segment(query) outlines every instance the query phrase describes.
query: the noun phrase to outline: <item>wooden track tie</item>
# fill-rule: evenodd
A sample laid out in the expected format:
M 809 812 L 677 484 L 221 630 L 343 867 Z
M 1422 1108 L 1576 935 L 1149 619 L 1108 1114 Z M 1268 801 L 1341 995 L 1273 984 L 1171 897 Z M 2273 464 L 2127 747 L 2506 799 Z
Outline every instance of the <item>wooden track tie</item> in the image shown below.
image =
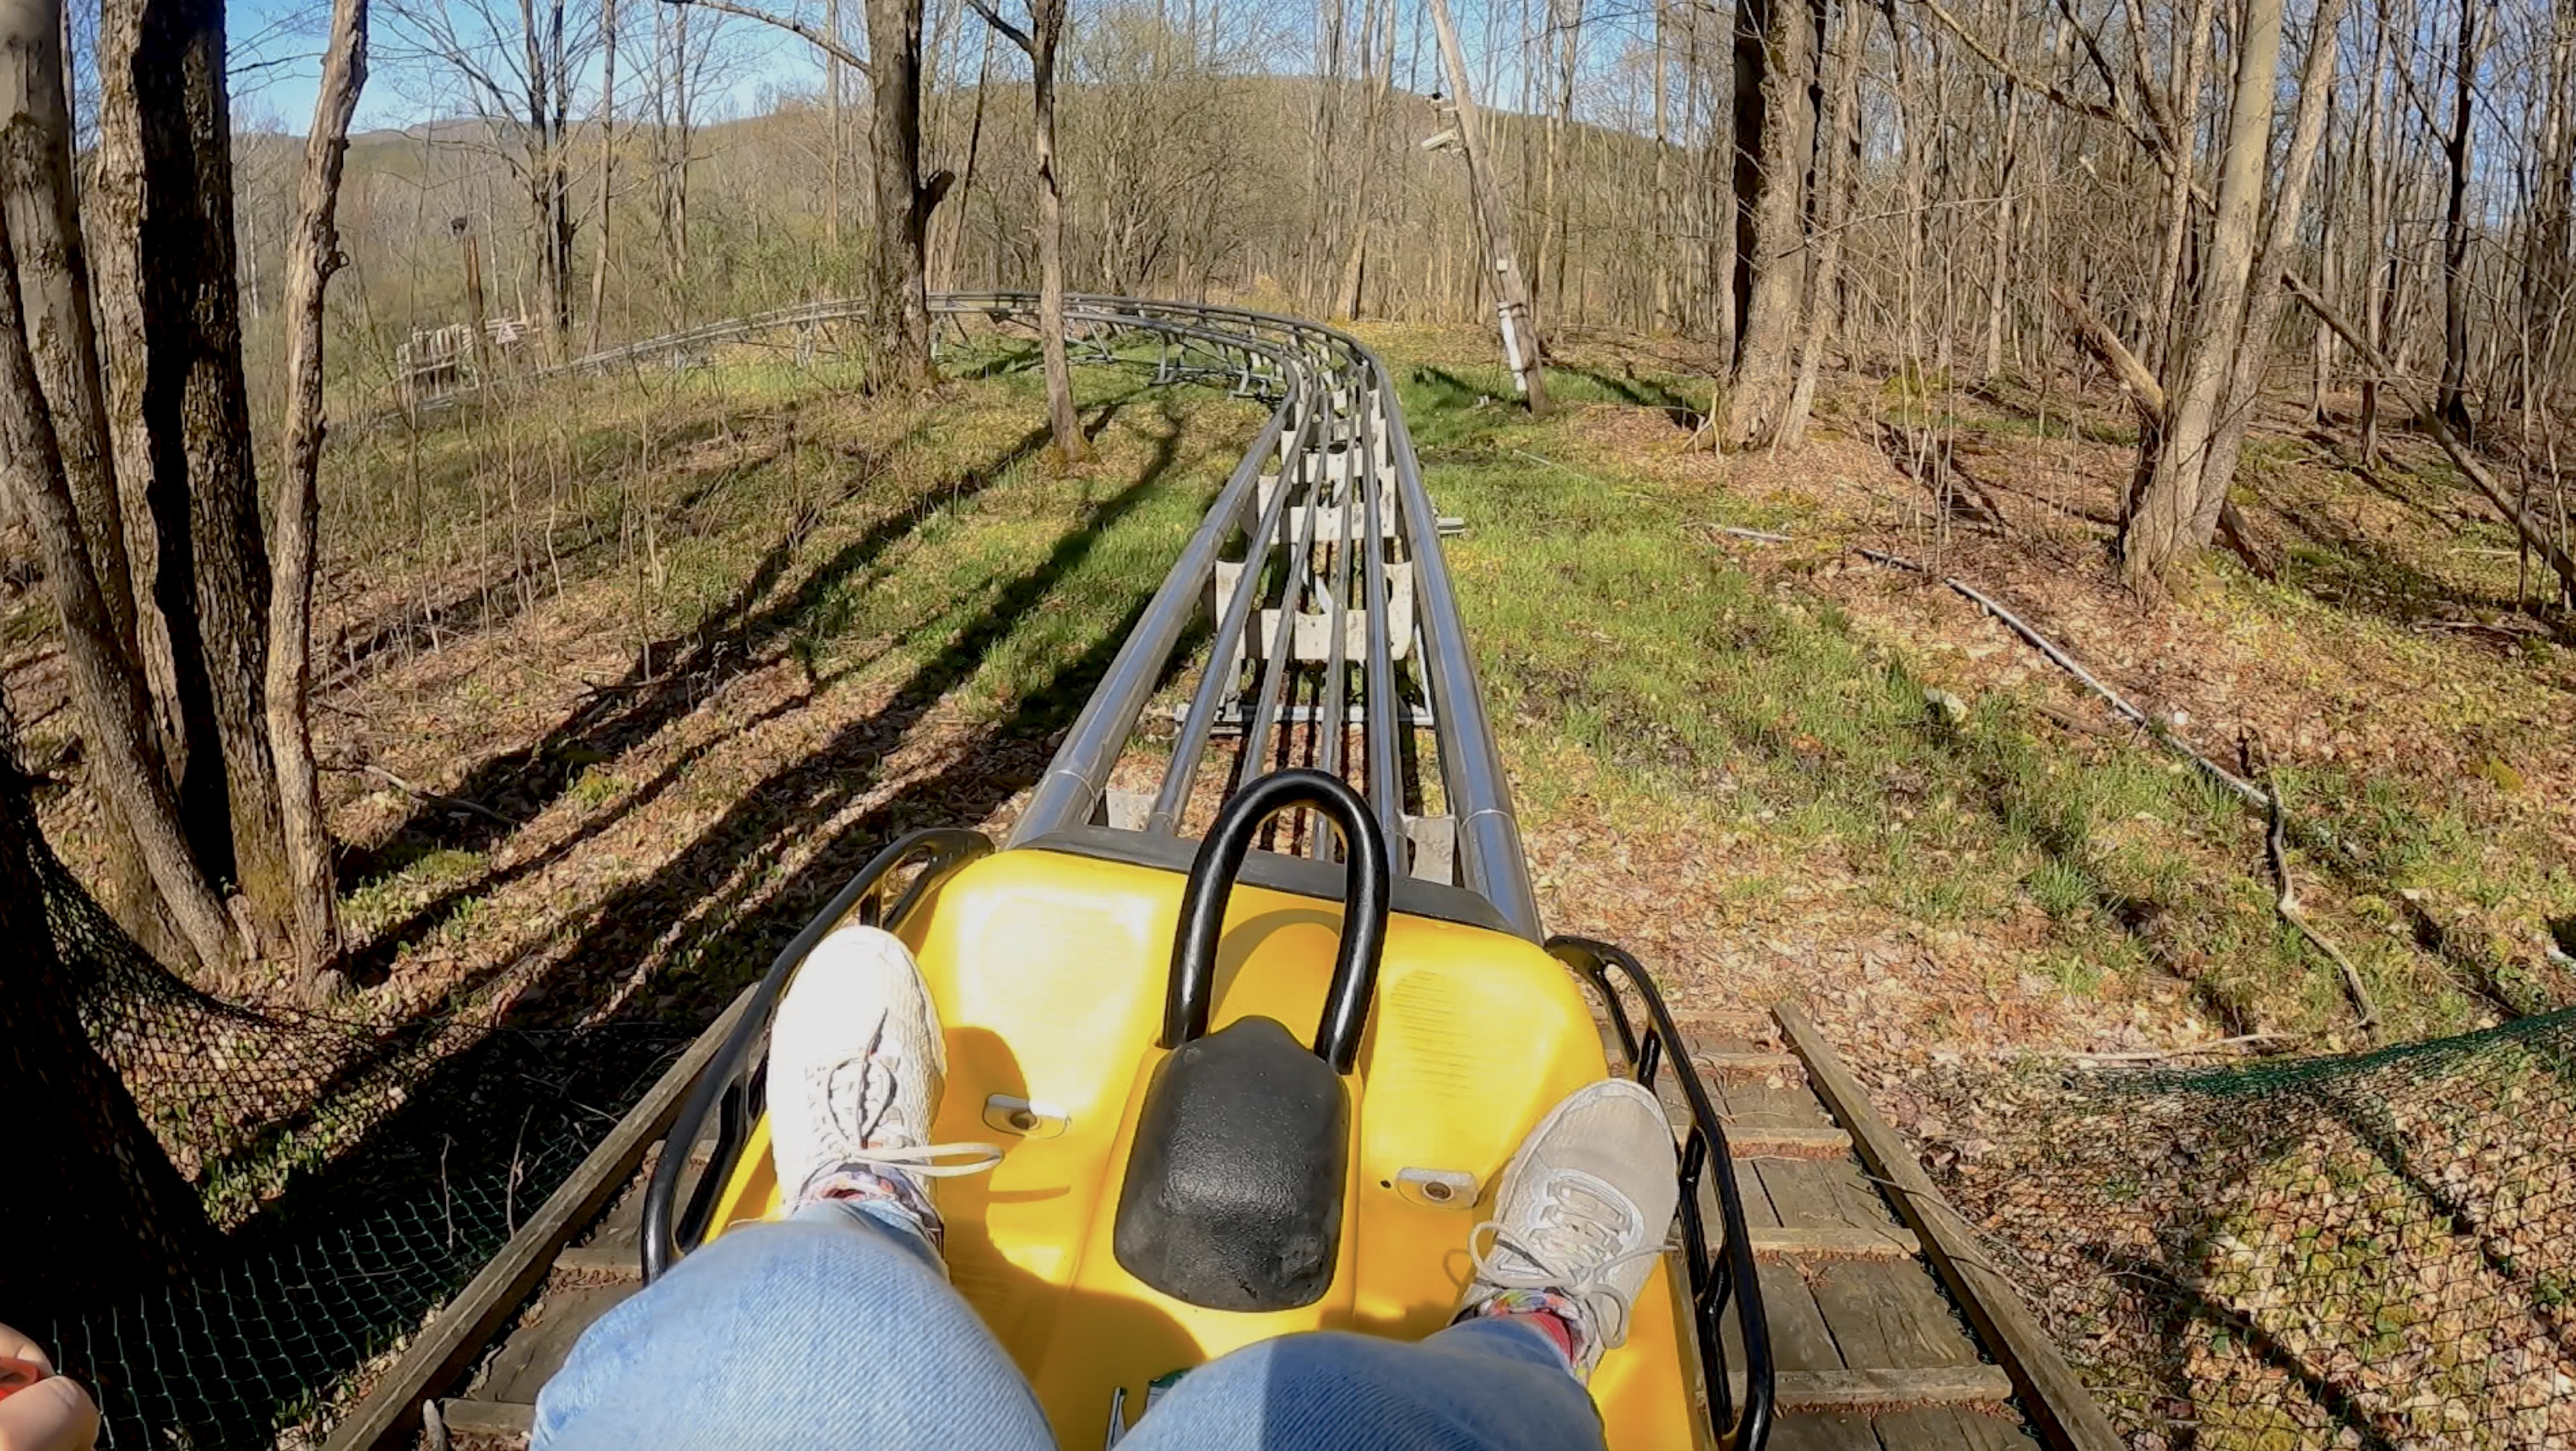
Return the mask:
M 1840 1226 L 1809 1228 L 1752 1228 L 1748 1237 L 1758 1259 L 1805 1263 L 1838 1260 L 1901 1260 L 1921 1254 L 1921 1244 L 1913 1233 L 1893 1225 L 1881 1226 Z
M 523 1444 L 533 1435 L 534 1405 L 464 1399 L 444 1399 L 438 1403 L 439 1419 L 451 1444 L 458 1442 L 485 1444 L 496 1442 Z
M 1947 1367 L 1888 1369 L 1784 1370 L 1776 1372 L 1775 1405 L 1781 1412 L 1875 1410 L 1930 1406 L 1999 1405 L 2011 1399 L 2015 1388 L 2009 1375 L 1997 1366 L 1979 1364 Z

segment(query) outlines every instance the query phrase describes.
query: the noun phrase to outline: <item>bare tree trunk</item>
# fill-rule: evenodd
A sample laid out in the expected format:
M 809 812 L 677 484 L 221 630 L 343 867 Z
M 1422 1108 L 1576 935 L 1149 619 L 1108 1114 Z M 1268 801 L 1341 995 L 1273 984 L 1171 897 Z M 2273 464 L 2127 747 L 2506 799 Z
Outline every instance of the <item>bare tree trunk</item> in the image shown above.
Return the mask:
M 2008 74 L 2001 78 L 2003 121 L 2000 149 L 1995 164 L 1995 219 L 1989 259 L 1981 376 L 1989 381 L 2001 375 L 2012 233 L 2014 217 L 2014 189 L 2017 183 L 2020 96 L 2016 80 Z M 2004 55 L 2010 62 L 2016 29 L 2007 32 Z
M 2147 366 L 2165 374 L 2176 352 L 2181 326 L 2181 284 L 2192 213 L 2203 77 L 2209 60 L 2215 0 L 2194 0 L 2190 8 L 2190 33 L 2174 94 L 2168 106 L 2162 160 L 2167 170 L 2162 239 L 2157 264 L 2154 299 L 2144 334 Z
M 79 983 L 59 953 L 46 911 L 51 894 L 78 890 L 44 844 L 28 795 L 28 782 L 13 760 L 0 751 L 0 939 L 10 946 L 0 957 L 0 1100 L 12 1107 L 11 1151 L 24 1167 L 0 1177 L 0 1222 L 29 1251 L 0 1255 L 0 1299 L 17 1322 L 39 1327 L 81 1316 L 188 1269 L 211 1237 L 197 1193 L 179 1176 L 115 1070 L 100 1058 L 79 1019 Z M 0 11 L 0 30 L 12 46 L 24 42 L 19 15 L 56 10 L 49 0 L 14 0 Z M 22 345 L 3 350 L 25 360 Z M 32 400 L 33 376 L 21 378 Z
M 2167 424 L 2156 443 L 2145 486 L 2122 531 L 2123 574 L 2133 586 L 2157 585 L 2210 539 L 2197 531 L 2200 482 L 2224 387 L 2241 337 L 2274 109 L 2283 18 L 2282 0 L 2248 0 L 2244 24 L 2238 38 L 2237 70 L 2210 245 L 2193 325 L 2182 353 L 2180 386 L 2172 389 Z
M 2477 0 L 2459 0 L 2453 120 L 2443 146 L 2449 172 L 2442 254 L 2443 288 L 2443 365 L 2436 407 L 2445 422 L 2465 435 L 2471 429 L 2464 388 L 2470 346 L 2468 332 L 2468 251 L 2470 239 L 2466 205 L 2472 159 L 2473 105 L 2478 59 Z
M 1735 167 L 1739 246 L 1735 275 L 1741 322 L 1730 383 L 1724 445 L 1736 449 L 1768 443 L 1784 417 L 1794 385 L 1794 347 L 1806 269 L 1802 222 L 1803 182 L 1811 157 L 1816 23 L 1808 0 L 1739 0 L 1735 53 L 1737 138 Z
M 72 126 L 66 94 L 60 24 L 34 29 L 0 36 L 10 51 L 0 72 L 0 108 L 25 118 L 46 144 L 13 146 L 0 156 L 6 174 L 8 231 L 19 260 L 18 282 L 35 364 L 51 410 L 67 422 L 59 434 L 64 470 L 121 657 L 139 662 L 133 584 L 102 396 L 86 249 L 73 199 L 71 172 Z M 59 0 L 41 6 L 60 17 Z
M 30 351 L 13 238 L 0 236 L 0 451 L 29 527 L 36 536 L 61 620 L 64 651 L 96 786 L 132 837 L 167 910 L 200 964 L 223 973 L 237 967 L 241 953 L 225 910 L 191 852 L 165 777 L 153 753 L 149 705 L 131 659 L 121 652 L 64 472 L 57 433 Z M 51 66 L 60 23 L 53 0 L 8 0 L 0 6 L 0 60 L 12 73 L 7 88 L 16 102 L 5 125 L 30 145 L 14 149 L 0 181 L 7 186 L 5 214 L 11 218 L 62 206 L 66 199 L 42 191 L 67 173 L 48 174 L 42 154 L 69 139 L 25 106 L 46 82 L 28 72 Z M 59 126 L 67 119 L 58 109 L 50 119 Z
M 309 985 L 328 987 L 324 974 L 335 974 L 340 949 L 331 843 L 313 757 L 309 716 L 311 611 L 317 553 L 318 472 L 325 431 L 322 358 L 325 293 L 332 274 L 343 264 L 336 218 L 349 126 L 367 75 L 368 0 L 335 0 L 300 195 L 300 211 L 286 278 L 289 327 L 287 472 L 274 500 L 266 706 L 294 897 L 293 940 L 297 961 Z
M 595 226 L 597 233 L 587 349 L 597 351 L 601 340 L 606 286 L 610 263 L 610 230 L 612 187 L 615 157 L 618 38 L 617 0 L 602 0 L 602 85 L 599 112 L 601 130 Z
M 2252 273 L 2246 315 L 2215 431 L 2208 446 L 2193 523 L 2193 536 L 2204 543 L 2213 536 L 2239 461 L 2246 432 L 2268 370 L 2273 338 L 2287 295 L 2280 278 L 2297 251 L 2307 192 L 2324 132 L 2337 61 L 2337 34 L 2347 0 L 2320 0 L 2314 13 L 2310 49 L 2306 58 L 2289 147 L 2282 164 L 2279 194 Z
M 1816 144 L 1815 269 L 1809 284 L 1795 380 L 1775 437 L 1780 444 L 1794 447 L 1804 441 L 1823 358 L 1833 338 L 1844 227 L 1857 181 L 1859 86 L 1864 39 L 1862 0 L 1842 0 L 1830 53 L 1831 67 L 1827 90 L 1830 117 Z
M 2368 129 L 2365 140 L 2366 223 L 2369 229 L 2361 270 L 2364 328 L 2368 353 L 2374 357 L 2384 352 L 2386 311 L 2381 296 L 2393 277 L 2395 262 L 2389 239 L 2392 194 L 2387 149 L 2391 139 L 2382 103 L 2388 70 L 2386 27 L 2376 31 L 2371 54 L 2372 75 L 2368 96 Z M 2377 462 L 2381 379 L 2375 367 L 2364 366 L 2360 392 L 2359 450 L 2365 468 Z
M 1039 199 L 1040 332 L 1051 428 L 1056 449 L 1067 466 L 1086 462 L 1093 456 L 1074 402 L 1065 337 L 1064 223 L 1056 121 L 1056 66 L 1068 0 L 1030 0 L 1030 43 Z
M 826 84 L 827 182 L 826 241 L 837 262 L 840 253 L 843 213 L 845 208 L 843 174 L 846 145 L 842 111 L 844 82 L 840 58 L 827 51 L 825 59 Z M 837 47 L 843 33 L 841 0 L 826 0 L 824 31 Z M 872 0 L 868 7 L 871 52 L 875 51 L 876 11 L 881 0 Z M 917 47 L 918 5 L 913 6 Z
M 920 175 L 920 92 L 922 29 L 922 0 L 866 0 L 873 105 L 870 131 L 876 223 L 873 245 L 872 296 L 878 357 L 888 377 L 902 388 L 924 388 L 936 377 L 930 354 L 930 322 L 927 310 L 925 248 L 929 220 L 953 178 L 944 170 L 924 184 Z
M 220 0 L 106 0 L 101 26 L 102 231 L 132 230 L 140 297 L 130 314 L 137 336 L 105 326 L 110 409 L 138 401 L 162 575 L 158 592 L 182 696 L 202 688 L 214 739 L 209 753 L 191 729 L 181 796 L 189 837 L 208 876 L 237 884 L 262 946 L 282 932 L 293 911 L 274 771 L 260 699 L 265 673 L 268 573 L 242 368 L 224 21 Z M 120 159 L 105 142 L 111 131 L 134 139 L 134 152 Z M 221 766 L 220 782 L 201 784 L 200 763 Z M 116 158 L 133 164 L 132 176 L 118 175 Z M 102 266 L 102 295 L 112 283 Z
M 230 873 L 231 846 L 220 742 L 200 645 L 185 476 L 159 476 L 146 405 L 151 341 L 145 321 L 143 250 L 145 140 L 135 78 L 140 26 L 135 3 L 104 5 L 97 39 L 97 137 L 87 197 L 94 315 L 99 341 L 98 366 L 134 594 L 133 614 L 155 738 L 195 856 L 217 881 Z

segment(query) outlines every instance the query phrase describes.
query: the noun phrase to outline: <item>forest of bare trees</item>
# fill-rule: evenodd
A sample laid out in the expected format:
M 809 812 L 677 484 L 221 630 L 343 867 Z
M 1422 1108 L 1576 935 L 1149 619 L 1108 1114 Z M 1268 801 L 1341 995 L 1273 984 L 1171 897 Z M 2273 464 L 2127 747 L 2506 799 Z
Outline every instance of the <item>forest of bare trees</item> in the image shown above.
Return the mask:
M 1720 382 L 1698 439 L 1726 450 L 1795 448 L 1836 386 L 1887 378 L 1924 407 L 1992 383 L 2125 389 L 2139 436 L 2115 565 L 2152 598 L 2233 527 L 2248 427 L 2265 408 L 2315 419 L 2366 469 L 2400 428 L 2434 441 L 2565 590 L 2574 590 L 2561 432 L 2576 396 L 2576 5 L 2485 0 L 2128 0 L 1677 3 L 1614 11 L 1585 0 L 1331 0 L 1305 21 L 1211 3 L 867 0 L 863 6 L 596 0 L 378 6 L 374 105 L 418 120 L 338 145 L 366 76 L 366 8 L 339 7 L 309 143 L 234 120 L 220 8 L 110 3 L 91 21 L 39 2 L 12 7 L 16 105 L 52 143 L 17 156 L 6 184 L 23 378 L 7 418 L 14 493 L 57 593 L 91 744 L 116 795 L 113 898 L 139 936 L 211 967 L 285 953 L 320 971 L 333 954 L 328 854 L 298 722 L 325 411 L 379 408 L 402 350 L 432 329 L 470 338 L 474 368 L 554 362 L 583 347 L 819 295 L 874 297 L 874 376 L 907 389 L 929 382 L 927 287 L 1071 290 L 1248 297 L 1314 315 L 1491 323 L 1531 405 L 1543 407 L 1542 339 L 1592 329 L 1662 337 Z M 1041 328 L 1059 455 L 1084 455 L 1060 329 Z M 61 36 L 93 32 L 67 73 Z
M 1493 321 L 1503 288 L 1526 288 L 1519 325 L 1672 334 L 1721 359 L 1727 389 L 1706 437 L 1728 449 L 1798 442 L 1822 384 L 1857 373 L 1963 388 L 2004 376 L 2155 380 L 2121 554 L 2142 586 L 2218 538 L 2256 394 L 2268 390 L 2347 426 L 2355 458 L 2376 459 L 2386 431 L 2430 408 L 2562 565 L 2557 431 L 2576 357 L 2576 10 L 2559 3 L 2145 0 L 1676 3 L 1612 10 L 1586 0 L 1502 0 L 1454 7 L 1466 97 L 1444 67 L 1429 0 L 1331 0 L 1309 22 L 1258 9 L 1136 0 L 1070 7 L 1032 107 L 1034 13 L 983 16 L 971 0 L 790 7 L 557 0 L 543 6 L 387 7 L 384 83 L 422 122 L 360 138 L 348 205 L 355 274 L 334 310 L 356 382 L 405 334 L 463 313 L 458 237 L 481 248 L 489 312 L 522 318 L 554 356 L 571 333 L 610 340 L 815 295 L 946 287 L 1035 286 L 1053 251 L 1068 289 L 1262 297 L 1313 315 Z M 1511 268 L 1493 269 L 1463 139 L 1474 142 Z M 890 363 L 917 378 L 921 320 L 907 308 Z M 2295 299 L 2283 276 L 2299 276 L 2357 338 Z M 245 194 L 245 214 L 282 218 L 289 208 Z M 243 249 L 259 268 L 284 265 L 275 244 Z

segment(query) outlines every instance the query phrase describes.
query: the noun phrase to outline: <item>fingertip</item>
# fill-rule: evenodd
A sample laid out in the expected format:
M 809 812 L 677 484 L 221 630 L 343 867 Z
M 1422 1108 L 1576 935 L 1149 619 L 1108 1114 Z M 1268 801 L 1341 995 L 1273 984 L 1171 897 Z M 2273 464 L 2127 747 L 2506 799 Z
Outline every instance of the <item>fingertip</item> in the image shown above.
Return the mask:
M 0 1401 L 0 1447 L 12 1451 L 92 1451 L 100 1422 L 99 1412 L 82 1385 L 68 1377 L 52 1376 Z
M 28 1361 L 40 1366 L 48 1377 L 55 1374 L 56 1368 L 41 1345 L 30 1337 L 5 1324 L 0 1324 L 0 1356 Z

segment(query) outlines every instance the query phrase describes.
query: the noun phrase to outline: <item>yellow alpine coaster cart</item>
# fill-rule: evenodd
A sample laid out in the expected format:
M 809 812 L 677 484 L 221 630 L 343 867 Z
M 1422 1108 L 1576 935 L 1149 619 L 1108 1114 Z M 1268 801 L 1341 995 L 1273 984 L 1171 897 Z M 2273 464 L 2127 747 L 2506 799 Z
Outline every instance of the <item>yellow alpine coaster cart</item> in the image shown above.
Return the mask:
M 884 926 L 917 956 L 945 1027 L 948 1076 L 933 1139 L 996 1141 L 1004 1152 L 990 1173 L 940 1182 L 952 1281 L 1027 1375 L 1066 1451 L 1112 1446 L 1172 1377 L 1249 1342 L 1323 1328 L 1417 1340 L 1446 1324 L 1472 1271 L 1469 1242 L 1518 1143 L 1563 1095 L 1617 1070 L 1659 1091 L 1680 1136 L 1680 1211 L 1673 1241 L 1590 1385 L 1613 1451 L 1762 1446 L 1770 1423 L 1772 1369 L 1755 1268 L 1721 1124 L 1655 984 L 1633 957 L 1601 942 L 1540 938 L 1533 895 L 1413 453 L 1385 367 L 1342 334 L 1259 314 L 1082 297 L 1069 313 L 1100 356 L 1150 362 L 1165 381 L 1225 379 L 1277 408 L 1136 626 L 1023 808 L 1006 850 L 971 830 L 922 830 L 888 845 L 780 955 L 680 1112 L 670 1144 L 715 1143 L 693 1193 L 680 1195 L 687 1154 L 664 1153 L 645 1199 L 645 1275 L 654 1278 L 706 1239 L 780 1212 L 763 1104 L 766 1031 L 787 982 L 823 935 L 847 921 Z M 1199 620 L 1215 624 L 1154 798 L 1109 788 L 1137 725 Z M 1240 744 L 1203 837 L 1180 835 L 1211 742 L 1225 729 Z M 1000 311 L 995 298 L 940 299 L 950 314 Z

